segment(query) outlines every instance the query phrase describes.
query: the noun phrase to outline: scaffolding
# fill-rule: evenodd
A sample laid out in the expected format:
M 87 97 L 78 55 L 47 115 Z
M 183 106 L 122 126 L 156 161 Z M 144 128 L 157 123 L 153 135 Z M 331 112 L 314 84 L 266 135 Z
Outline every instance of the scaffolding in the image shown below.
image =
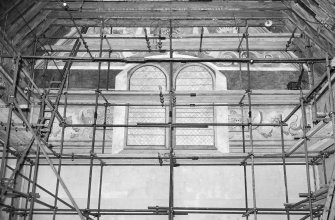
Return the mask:
M 309 152 L 307 143 L 313 135 L 325 125 L 331 122 L 334 136 L 335 128 L 334 101 L 332 85 L 332 78 L 328 54 L 323 58 L 261 59 L 250 58 L 248 25 L 240 41 L 237 51 L 241 52 L 240 44 L 245 40 L 247 57 L 234 59 L 222 58 L 198 58 L 194 59 L 180 58 L 174 58 L 172 39 L 172 25 L 170 25 L 169 37 L 170 49 L 163 52 L 169 52 L 169 58 L 137 58 L 119 59 L 102 57 L 102 40 L 107 40 L 101 32 L 100 39 L 99 57 L 92 56 L 82 34 L 78 37 L 70 55 L 66 57 L 53 56 L 21 55 L 17 53 L 2 53 L 0 57 L 14 59 L 15 69 L 12 81 L 12 88 L 8 105 L 8 118 L 6 126 L 6 138 L 3 145 L 1 164 L 1 199 L 0 206 L 3 212 L 7 213 L 8 219 L 12 219 L 16 216 L 31 220 L 36 215 L 48 215 L 54 217 L 64 215 L 77 215 L 82 219 L 98 219 L 106 215 L 165 215 L 171 220 L 177 215 L 200 214 L 223 214 L 241 215 L 247 219 L 252 218 L 256 220 L 258 215 L 284 215 L 288 220 L 293 216 L 297 215 L 305 219 L 317 219 L 322 216 L 322 220 L 332 220 L 335 212 L 331 212 L 332 198 L 328 195 L 326 205 L 314 205 L 318 197 L 323 196 L 334 189 L 334 180 L 330 178 L 330 189 L 313 192 L 310 172 L 311 168 L 315 171 L 316 166 L 323 165 L 325 160 L 334 151 L 314 152 Z M 179 95 L 174 92 L 173 69 L 174 62 L 235 62 L 246 65 L 248 76 L 248 84 L 242 97 L 235 104 L 196 104 L 200 106 L 239 106 L 241 109 L 247 107 L 248 113 L 248 121 L 237 123 L 177 123 L 173 115 L 174 109 L 178 106 L 185 106 L 196 105 L 192 103 L 175 103 Z M 170 66 L 169 94 L 157 94 L 169 101 L 150 105 L 168 107 L 169 115 L 167 123 L 107 124 L 107 107 L 112 106 L 147 106 L 148 104 L 137 103 L 133 104 L 112 103 L 106 97 L 106 93 L 114 93 L 100 88 L 101 62 L 147 63 L 160 62 L 168 62 Z M 258 104 L 252 103 L 252 97 L 258 95 L 251 90 L 251 76 L 250 65 L 255 63 L 289 63 L 314 65 L 312 63 L 325 63 L 327 71 L 321 82 L 310 90 L 308 94 L 304 94 L 300 87 L 300 101 L 289 114 L 284 117 L 277 123 L 252 123 L 252 108 Z M 178 207 L 174 205 L 174 169 L 180 166 L 239 166 L 243 168 L 245 206 L 233 208 L 189 207 Z M 146 209 L 101 209 L 102 190 L 104 170 L 105 166 L 169 166 L 169 203 L 167 207 L 157 206 L 151 206 Z M 229 154 L 217 156 L 179 155 L 175 152 L 176 141 L 175 128 L 201 128 L 210 126 L 240 126 L 243 146 L 243 152 L 238 154 Z M 105 153 L 106 137 L 106 129 L 112 127 L 160 127 L 168 129 L 168 154 L 155 156 L 130 156 Z M 70 70 L 73 62 L 94 62 L 99 64 L 99 85 L 95 92 L 94 119 L 92 123 L 80 124 L 73 124 L 66 121 L 68 104 L 68 98 L 72 93 L 68 91 Z M 282 165 L 285 191 L 285 208 L 262 208 L 257 205 L 255 166 Z M 79 207 L 62 178 L 62 166 L 89 166 L 89 177 L 87 189 L 87 203 L 85 208 Z M 67 63 L 61 71 L 62 81 L 53 81 L 49 89 L 42 90 L 36 85 L 32 76 L 26 68 L 30 66 L 28 60 L 61 60 Z M 253 126 L 267 126 L 280 128 L 281 136 L 281 154 L 263 154 L 254 152 L 253 133 Z M 79 127 L 92 128 L 93 134 L 89 154 L 63 153 L 66 128 Z M 307 198 L 297 203 L 290 203 L 289 198 L 287 174 L 287 166 L 306 166 L 307 194 L 302 195 Z M 329 118 L 322 119 L 320 123 L 311 129 L 307 125 L 306 107 L 310 104 L 315 105 L 314 101 L 322 88 L 328 89 L 331 103 Z M 38 124 L 32 123 L 23 110 L 17 99 L 19 88 L 18 81 L 23 78 L 28 81 L 33 95 L 40 100 L 40 109 Z M 18 152 L 10 146 L 10 135 L 13 128 L 12 117 L 15 112 L 32 136 L 30 143 L 23 152 Z M 303 135 L 296 144 L 287 150 L 284 138 L 284 128 L 291 117 L 300 110 L 302 114 L 302 123 Z M 38 169 L 43 166 L 50 166 L 57 179 L 54 193 L 47 189 L 38 183 Z M 91 208 L 93 167 L 100 167 L 99 182 L 98 209 Z M 54 121 L 58 119 L 61 129 L 61 139 L 59 149 L 55 150 L 48 142 Z M 54 198 L 53 205 L 40 200 L 36 194 L 38 188 Z M 103 132 L 103 138 L 101 151 L 96 149 L 96 132 L 99 127 Z M 21 178 L 28 183 L 26 192 L 18 191 L 16 187 L 17 178 Z M 76 57 L 81 41 L 89 53 L 90 57 Z M 252 204 L 248 199 L 247 167 L 251 168 L 251 190 Z M 103 124 L 98 124 L 97 119 L 97 112 L 99 107 L 103 107 L 104 111 Z M 59 197 L 59 190 L 61 186 L 69 198 L 70 204 Z M 20 197 L 25 199 L 25 207 L 15 207 L 15 201 Z M 64 108 L 63 115 L 57 110 L 61 104 Z M 21 172 L 24 166 L 28 171 L 28 177 Z M 9 160 L 13 160 L 17 163 L 14 167 L 10 165 Z M 68 208 L 57 208 L 60 202 Z M 245 150 L 247 141 L 250 146 L 250 151 Z M 45 208 L 35 208 L 36 202 Z M 244 137 L 247 129 L 249 138 Z M 149 44 L 147 51 L 152 51 Z M 147 33 L 144 39 L 148 42 Z M 303 147 L 303 152 L 297 151 Z

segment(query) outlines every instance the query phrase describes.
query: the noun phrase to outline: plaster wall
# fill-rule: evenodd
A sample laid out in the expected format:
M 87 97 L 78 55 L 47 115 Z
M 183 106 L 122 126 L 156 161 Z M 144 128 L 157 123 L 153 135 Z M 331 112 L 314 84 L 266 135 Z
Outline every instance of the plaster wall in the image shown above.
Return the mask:
M 175 168 L 175 190 L 174 188 L 175 197 L 174 201 L 176 207 L 245 207 L 244 192 L 243 167 L 225 167 L 227 166 L 215 167 L 207 166 L 205 167 L 181 167 Z M 103 178 L 101 208 L 110 209 L 146 209 L 150 206 L 168 206 L 169 178 L 169 167 L 104 167 Z M 268 208 L 283 208 L 285 197 L 283 179 L 283 171 L 281 166 L 267 166 L 263 167 L 256 167 L 255 171 L 256 177 L 256 185 L 257 207 Z M 86 209 L 89 167 L 76 167 L 66 166 L 62 168 L 62 176 L 79 206 Z M 307 191 L 305 172 L 305 166 L 288 166 L 288 180 L 289 198 L 290 202 L 294 202 L 299 201 L 298 193 Z M 39 184 L 54 192 L 56 180 L 49 167 L 41 167 L 39 174 Z M 228 220 L 232 219 L 236 220 L 245 219 L 238 215 L 194 215 L 185 216 L 176 216 L 176 219 L 184 220 L 189 219 L 202 220 L 206 219 L 221 220 Z M 95 167 L 93 171 L 92 194 L 90 208 L 97 208 L 98 200 L 99 179 L 100 167 Z M 104 216 L 101 218 L 107 220 L 116 219 L 120 220 L 139 219 L 167 219 L 167 216 Z M 248 201 L 249 207 L 252 207 L 252 198 L 250 169 L 249 166 L 247 170 L 248 194 Z M 39 190 L 42 200 L 52 204 L 54 199 Z M 271 216 L 270 218 L 276 220 L 286 219 L 286 216 Z M 51 217 L 35 215 L 34 219 L 52 219 Z M 60 190 L 60 197 L 69 202 L 63 190 Z M 77 219 L 72 216 L 60 216 L 56 219 Z M 259 215 L 259 219 L 265 220 L 270 217 Z M 65 208 L 65 206 L 59 203 L 58 208 Z M 291 219 L 299 219 L 299 216 L 293 217 Z M 36 208 L 43 207 L 40 205 L 36 204 Z

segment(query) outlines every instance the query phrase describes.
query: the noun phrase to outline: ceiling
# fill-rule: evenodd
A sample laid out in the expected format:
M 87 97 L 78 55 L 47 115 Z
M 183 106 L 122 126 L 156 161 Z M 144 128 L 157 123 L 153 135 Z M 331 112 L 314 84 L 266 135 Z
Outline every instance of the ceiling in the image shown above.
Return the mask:
M 262 48 L 269 50 L 273 49 L 290 50 L 300 57 L 324 57 L 326 52 L 331 56 L 335 56 L 335 0 L 246 0 L 242 1 L 232 0 L 148 0 L 144 1 L 134 0 L 107 0 L 103 1 L 97 0 L 74 0 L 68 1 L 52 0 L 1 0 L 0 5 L 0 17 L 1 33 L 10 45 L 18 52 L 22 54 L 50 54 L 50 52 L 65 52 L 70 49 L 58 44 L 61 37 L 65 43 L 71 39 L 64 39 L 64 36 L 77 37 L 81 34 L 83 40 L 98 39 L 102 36 L 111 37 L 120 37 L 116 43 L 120 49 L 133 49 L 154 50 L 153 45 L 150 45 L 149 38 L 155 38 L 161 40 L 163 45 L 160 49 L 168 49 L 168 42 L 163 40 L 169 37 L 169 28 L 173 29 L 173 37 L 185 38 L 185 44 L 189 50 L 217 50 L 216 44 L 220 42 L 221 38 L 209 39 L 213 43 L 204 44 L 210 41 L 205 37 L 211 37 L 213 30 L 219 30 L 219 36 L 235 35 L 236 47 L 242 35 L 238 35 L 234 33 L 243 33 L 246 27 L 257 29 L 259 33 L 265 33 L 257 45 L 252 44 L 250 51 Z M 142 37 L 141 44 L 134 43 L 133 47 L 129 47 L 130 37 Z M 99 43 L 88 44 L 89 49 L 99 51 Z M 324 71 L 324 67 L 316 65 L 316 70 L 321 76 Z M 221 45 L 220 49 L 232 49 L 229 42 Z M 126 28 L 134 31 L 130 33 L 126 31 L 117 32 Z M 270 27 L 265 24 L 270 20 L 272 24 Z M 198 31 L 191 31 L 198 26 Z M 108 44 L 103 49 L 108 50 Z M 92 31 L 92 27 L 98 30 Z M 285 34 L 286 38 L 280 36 Z M 78 35 L 73 35 L 74 31 Z M 273 39 L 277 39 L 275 44 Z M 192 44 L 192 40 L 197 43 Z M 228 27 L 229 31 L 224 30 Z

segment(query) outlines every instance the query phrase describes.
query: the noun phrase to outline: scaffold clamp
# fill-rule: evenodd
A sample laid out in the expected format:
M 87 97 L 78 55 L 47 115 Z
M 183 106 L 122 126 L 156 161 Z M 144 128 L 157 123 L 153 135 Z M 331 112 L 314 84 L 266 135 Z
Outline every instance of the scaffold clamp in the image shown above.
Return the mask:
M 246 217 L 252 214 L 257 213 L 257 209 L 250 209 L 252 210 L 247 210 L 245 214 L 242 215 L 242 217 Z
M 158 155 L 158 160 L 161 167 L 163 164 L 163 160 L 159 152 Z

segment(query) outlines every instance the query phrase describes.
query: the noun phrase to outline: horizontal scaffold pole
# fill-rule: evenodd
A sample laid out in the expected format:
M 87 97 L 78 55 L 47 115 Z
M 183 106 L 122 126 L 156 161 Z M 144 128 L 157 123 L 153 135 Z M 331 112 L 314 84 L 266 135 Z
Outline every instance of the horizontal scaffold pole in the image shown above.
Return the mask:
M 25 55 L 20 56 L 24 59 L 31 59 L 54 60 L 60 60 L 65 61 L 70 60 L 73 62 L 111 62 L 134 63 L 140 63 L 163 62 L 186 62 L 190 63 L 207 62 L 225 62 L 232 63 L 230 62 L 243 63 L 251 63 L 249 64 L 258 63 L 308 63 L 306 62 L 322 63 L 326 61 L 326 58 L 304 58 L 282 59 L 274 59 L 258 58 L 254 59 L 246 58 L 132 58 L 120 58 L 98 57 L 93 58 L 87 57 L 81 57 L 59 56 L 41 56 Z M 10 55 L 0 55 L 0 57 L 5 58 L 14 58 Z
M 154 206 L 156 207 L 149 207 L 149 209 L 93 209 L 89 209 L 81 210 L 94 215 L 97 211 L 101 215 L 167 215 L 168 213 L 165 207 Z M 174 214 L 177 215 L 200 214 L 240 214 L 238 215 L 244 214 L 252 209 L 240 208 L 206 208 L 196 207 L 182 208 L 174 207 Z M 277 208 L 257 208 L 257 213 L 267 215 L 286 215 L 285 209 Z M 41 214 L 47 215 L 52 214 L 52 210 L 44 209 L 39 208 L 34 210 L 34 214 Z M 74 215 L 73 210 L 67 209 L 57 209 L 57 214 L 62 215 Z M 304 215 L 308 214 L 305 209 L 296 210 L 292 211 L 291 215 Z M 24 209 L 13 209 L 14 213 L 18 214 L 22 214 L 27 211 Z
M 248 38 L 289 38 L 293 35 L 290 33 L 259 33 L 255 34 L 249 34 Z M 145 39 L 145 37 L 137 36 L 128 36 L 112 34 L 107 34 L 103 37 L 106 39 Z M 222 35 L 204 35 L 203 38 L 220 38 L 218 39 L 227 38 L 240 38 L 242 34 L 226 34 Z M 40 39 L 78 39 L 78 36 L 41 36 Z M 181 36 L 172 36 L 172 39 L 196 39 L 200 37 L 196 35 L 183 35 Z M 100 39 L 100 35 L 94 35 L 90 34 L 90 35 L 83 34 L 83 37 L 85 37 L 85 39 Z M 149 36 L 146 38 L 151 39 L 157 39 L 166 40 L 166 37 L 153 36 Z M 302 35 L 297 33 L 292 36 L 295 38 L 301 38 Z
M 257 127 L 261 126 L 272 127 L 279 127 L 282 125 L 278 123 L 171 123 L 173 124 L 165 123 L 147 123 L 127 124 L 72 124 L 62 123 L 61 122 L 60 127 L 171 127 L 169 126 L 180 128 L 206 128 L 212 126 L 249 126 L 249 125 Z M 287 124 L 283 124 L 283 126 L 287 126 Z

